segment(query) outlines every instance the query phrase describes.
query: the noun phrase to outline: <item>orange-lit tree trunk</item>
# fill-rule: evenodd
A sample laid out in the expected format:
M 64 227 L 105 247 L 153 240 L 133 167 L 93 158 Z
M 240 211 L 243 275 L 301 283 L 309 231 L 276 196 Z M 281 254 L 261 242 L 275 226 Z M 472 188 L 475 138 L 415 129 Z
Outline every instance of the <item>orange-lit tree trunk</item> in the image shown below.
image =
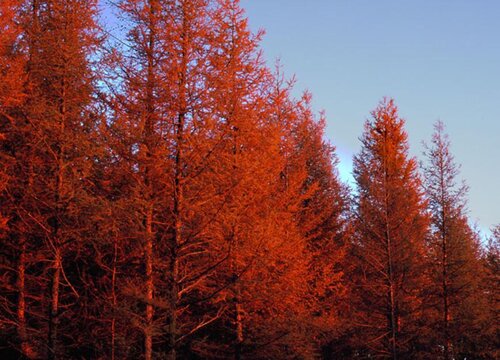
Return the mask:
M 151 167 L 153 159 L 152 158 L 153 149 L 154 121 L 155 117 L 154 100 L 153 98 L 156 79 L 154 60 L 156 41 L 156 12 L 159 6 L 158 2 L 154 0 L 150 0 L 147 5 L 148 7 L 148 29 L 146 55 L 147 60 L 146 96 L 145 103 L 146 111 L 145 115 L 144 134 L 144 144 L 146 149 L 144 174 L 145 192 L 145 233 L 144 246 L 146 277 L 146 312 L 145 341 L 144 345 L 145 351 L 145 360 L 151 360 L 153 355 L 153 322 L 154 310 L 153 306 L 154 290 L 153 264 L 154 258 L 154 234 L 153 225 L 154 207 L 153 176 Z
M 112 309 L 111 330 L 110 328 L 111 336 L 111 360 L 115 360 L 116 356 L 116 339 L 117 335 L 116 324 L 116 314 L 118 302 L 117 299 L 117 285 L 116 287 L 117 279 L 117 273 L 118 251 L 118 239 L 115 234 L 113 245 L 113 257 L 112 270 L 111 287 Z
M 182 41 L 181 61 L 179 79 L 179 88 L 178 92 L 179 100 L 178 107 L 179 111 L 175 128 L 176 143 L 175 152 L 174 184 L 173 205 L 173 215 L 174 219 L 173 232 L 170 245 L 170 256 L 169 260 L 170 266 L 170 302 L 169 331 L 168 354 L 170 360 L 176 359 L 177 322 L 179 268 L 178 261 L 178 255 L 179 247 L 182 241 L 182 229 L 183 223 L 182 219 L 183 207 L 183 195 L 184 191 L 183 184 L 183 173 L 184 160 L 183 155 L 185 118 L 186 114 L 185 79 L 187 70 L 186 47 L 186 42 Z M 187 35 L 185 27 L 187 22 L 184 17 L 182 39 L 186 41 Z

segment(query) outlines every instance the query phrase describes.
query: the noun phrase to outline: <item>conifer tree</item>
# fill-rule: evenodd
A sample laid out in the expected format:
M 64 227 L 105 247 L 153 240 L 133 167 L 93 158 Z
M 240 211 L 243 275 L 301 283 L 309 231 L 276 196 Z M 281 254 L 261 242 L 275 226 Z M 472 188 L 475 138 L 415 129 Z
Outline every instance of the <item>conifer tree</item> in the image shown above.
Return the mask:
M 26 300 L 25 295 L 26 245 L 25 236 L 19 215 L 19 207 L 26 192 L 22 185 L 26 179 L 21 172 L 22 156 L 18 148 L 24 148 L 26 124 L 21 110 L 25 100 L 26 66 L 26 45 L 21 36 L 23 32 L 21 24 L 21 12 L 24 2 L 19 0 L 11 0 L 0 3 L 0 187 L 0 239 L 2 246 L 0 258 L 2 276 L 0 286 L 0 306 L 2 310 L 0 317 L 0 333 L 3 340 L 1 347 L 9 347 L 15 349 L 17 353 L 28 357 L 32 354 L 28 342 L 26 330 Z
M 493 229 L 482 258 L 484 266 L 484 275 L 482 278 L 482 283 L 481 290 L 478 297 L 484 301 L 480 304 L 484 307 L 478 309 L 481 319 L 481 326 L 475 335 L 475 348 L 476 352 L 474 356 L 481 356 L 482 359 L 497 359 L 500 355 L 500 351 L 498 347 L 499 329 L 497 318 L 498 320 L 500 316 L 500 224 L 493 227 Z M 470 306 L 477 307 L 477 303 Z
M 284 191 L 282 178 L 285 160 L 281 151 L 281 138 L 286 136 L 284 122 L 275 122 L 274 104 L 269 104 L 270 85 L 272 81 L 269 71 L 264 65 L 258 47 L 261 34 L 251 35 L 239 1 L 219 1 L 214 17 L 215 31 L 214 52 L 210 58 L 212 70 L 208 78 L 213 98 L 214 114 L 222 140 L 214 158 L 221 188 L 225 195 L 225 204 L 211 228 L 214 234 L 218 234 L 221 247 L 229 249 L 229 258 L 218 281 L 228 287 L 219 294 L 225 299 L 226 309 L 220 329 L 233 341 L 229 347 L 214 339 L 222 354 L 236 358 L 287 356 L 280 350 L 286 342 L 291 349 L 295 345 L 289 336 L 294 334 L 288 327 L 293 320 L 292 311 L 298 304 L 297 291 L 304 276 L 298 276 L 296 272 L 302 265 L 298 260 L 304 245 L 293 220 L 294 212 L 289 210 L 300 202 L 300 195 L 291 188 Z M 282 298 L 280 303 L 274 300 L 278 297 Z M 268 304 L 264 310 L 261 304 Z
M 33 325 L 35 337 L 29 341 L 35 344 L 39 356 L 45 353 L 48 358 L 55 358 L 71 352 L 73 347 L 59 346 L 63 338 L 68 339 L 75 335 L 69 329 L 76 324 L 77 313 L 75 305 L 79 297 L 78 279 L 72 276 L 76 270 L 75 256 L 81 251 L 89 232 L 88 215 L 92 210 L 92 196 L 88 190 L 88 181 L 93 165 L 92 161 L 94 124 L 90 109 L 95 79 L 91 70 L 90 58 L 99 42 L 95 20 L 97 2 L 75 2 L 34 0 L 24 4 L 27 10 L 21 21 L 27 54 L 25 103 L 22 108 L 23 126 L 20 143 L 16 149 L 19 173 L 26 180 L 17 182 L 16 186 L 23 199 L 18 208 L 18 215 L 24 227 L 22 244 L 29 240 L 29 247 L 35 251 L 30 254 L 31 263 L 25 265 L 26 281 L 25 293 L 30 297 L 29 307 L 31 318 L 26 321 Z M 23 257 L 24 249 L 19 256 Z
M 120 9 L 132 23 L 128 39 L 131 49 L 125 49 L 120 71 L 124 84 L 124 92 L 116 96 L 117 108 L 113 128 L 117 152 L 125 172 L 133 175 L 130 184 L 131 195 L 125 200 L 134 212 L 128 221 L 136 233 L 138 243 L 137 254 L 144 252 L 144 260 L 136 260 L 144 265 L 145 276 L 137 276 L 140 267 L 130 273 L 129 298 L 136 298 L 129 307 L 132 314 L 141 319 L 138 324 L 144 335 L 145 358 L 150 358 L 154 352 L 172 358 L 189 347 L 197 333 L 220 317 L 220 303 L 213 303 L 212 298 L 224 284 L 212 284 L 209 277 L 227 258 L 226 250 L 213 240 L 213 233 L 208 230 L 224 203 L 224 190 L 220 193 L 221 184 L 213 183 L 218 160 L 218 150 L 226 135 L 217 128 L 213 95 L 207 84 L 210 71 L 208 58 L 216 49 L 212 42 L 215 36 L 214 24 L 209 23 L 215 10 L 210 2 L 201 0 L 153 1 L 121 1 Z M 140 316 L 135 309 L 145 307 L 145 317 Z
M 336 167 L 338 163 L 334 147 L 325 141 L 323 136 L 326 119 L 322 117 L 318 122 L 314 121 L 309 103 L 309 98 L 306 93 L 301 111 L 303 121 L 299 134 L 299 150 L 307 170 L 307 177 L 304 182 L 302 192 L 308 195 L 303 202 L 298 226 L 306 240 L 308 251 L 311 255 L 311 260 L 308 267 L 309 281 L 309 289 L 308 293 L 310 310 L 313 315 L 313 323 L 318 331 L 317 340 L 319 346 L 324 345 L 342 332 L 343 324 L 343 311 L 346 298 L 346 286 L 344 277 L 345 255 L 347 250 L 350 231 L 348 220 L 349 197 L 348 188 L 340 181 Z
M 462 351 L 459 344 L 465 341 L 466 334 L 473 332 L 474 327 L 472 319 L 478 315 L 474 313 L 476 306 L 470 306 L 471 301 L 479 293 L 478 280 L 481 276 L 478 241 L 474 232 L 468 225 L 465 211 L 467 190 L 467 185 L 458 183 L 459 167 L 450 151 L 450 143 L 448 137 L 444 132 L 444 125 L 440 121 L 435 124 L 431 145 L 426 147 L 426 154 L 428 163 L 424 170 L 426 194 L 432 219 L 432 233 L 429 240 L 429 271 L 432 282 L 429 288 L 431 300 L 431 305 L 435 307 L 436 314 L 431 325 L 436 342 L 434 346 L 438 354 L 443 349 L 442 356 L 445 360 L 454 358 Z
M 403 358 L 412 352 L 417 338 L 421 313 L 421 304 L 420 291 L 425 284 L 422 278 L 424 247 L 424 242 L 427 230 L 427 219 L 415 159 L 408 157 L 407 135 L 403 128 L 405 122 L 399 116 L 393 100 L 383 100 L 372 114 L 372 119 L 367 121 L 362 139 L 362 150 L 354 159 L 354 173 L 358 188 L 355 198 L 356 231 L 353 246 L 354 255 L 358 260 L 353 286 L 355 295 L 354 322 L 359 336 L 358 341 L 368 354 L 394 359 Z

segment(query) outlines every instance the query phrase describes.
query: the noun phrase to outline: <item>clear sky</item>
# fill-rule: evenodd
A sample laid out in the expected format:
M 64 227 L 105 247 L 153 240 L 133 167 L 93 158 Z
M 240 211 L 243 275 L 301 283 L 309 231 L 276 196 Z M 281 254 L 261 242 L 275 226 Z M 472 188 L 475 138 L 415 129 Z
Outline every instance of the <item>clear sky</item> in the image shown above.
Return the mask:
M 445 124 L 452 143 L 452 150 L 457 161 L 462 164 L 462 176 L 470 186 L 469 201 L 470 216 L 484 231 L 500 221 L 500 0 L 242 0 L 241 4 L 246 9 L 251 28 L 255 30 L 262 28 L 267 31 L 261 46 L 270 64 L 280 57 L 285 72 L 298 78 L 298 90 L 308 89 L 313 93 L 315 109 L 325 109 L 328 119 L 327 136 L 336 147 L 341 161 L 340 169 L 343 179 L 351 181 L 352 155 L 360 149 L 359 137 L 362 132 L 364 122 L 383 95 L 393 97 L 406 121 L 406 128 L 409 134 L 412 154 L 420 157 L 422 151 L 421 140 L 430 140 L 433 123 L 440 118 Z

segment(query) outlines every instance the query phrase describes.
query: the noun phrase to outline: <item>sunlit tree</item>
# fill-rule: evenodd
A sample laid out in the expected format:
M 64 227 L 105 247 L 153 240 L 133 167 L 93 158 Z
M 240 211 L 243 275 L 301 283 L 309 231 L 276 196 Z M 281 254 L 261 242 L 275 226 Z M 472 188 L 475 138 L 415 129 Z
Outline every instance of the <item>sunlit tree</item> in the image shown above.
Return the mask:
M 424 244 L 428 224 L 419 176 L 417 172 L 415 159 L 408 157 L 407 135 L 403 128 L 404 122 L 399 116 L 393 100 L 383 100 L 372 113 L 372 119 L 367 121 L 362 139 L 362 150 L 354 159 L 354 174 L 358 188 L 355 198 L 355 232 L 353 248 L 354 255 L 358 262 L 354 276 L 355 298 L 353 320 L 357 329 L 358 343 L 371 354 L 392 359 L 401 358 L 410 353 L 419 334 L 419 326 L 421 311 L 420 291 L 425 284 L 422 277 L 424 261 Z

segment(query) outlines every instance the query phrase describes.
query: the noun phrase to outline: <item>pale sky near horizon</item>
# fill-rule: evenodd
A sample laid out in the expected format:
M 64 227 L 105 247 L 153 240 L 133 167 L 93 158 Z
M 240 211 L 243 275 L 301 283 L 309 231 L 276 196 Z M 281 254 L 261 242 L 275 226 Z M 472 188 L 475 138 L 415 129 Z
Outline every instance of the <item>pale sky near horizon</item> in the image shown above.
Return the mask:
M 286 73 L 297 76 L 297 95 L 306 88 L 313 93 L 315 110 L 325 109 L 327 117 L 327 136 L 336 147 L 341 163 L 339 169 L 344 180 L 351 181 L 352 157 L 360 148 L 359 138 L 370 112 L 384 96 L 393 97 L 406 124 L 412 154 L 421 158 L 422 140 L 430 141 L 434 122 L 439 119 L 444 122 L 452 143 L 451 148 L 457 162 L 462 165 L 461 175 L 470 186 L 469 199 L 470 218 L 485 232 L 493 225 L 500 222 L 500 1 L 496 0 L 285 0 L 242 0 L 241 5 L 246 11 L 252 31 L 262 28 L 267 32 L 261 45 L 267 61 L 271 66 L 278 57 Z

